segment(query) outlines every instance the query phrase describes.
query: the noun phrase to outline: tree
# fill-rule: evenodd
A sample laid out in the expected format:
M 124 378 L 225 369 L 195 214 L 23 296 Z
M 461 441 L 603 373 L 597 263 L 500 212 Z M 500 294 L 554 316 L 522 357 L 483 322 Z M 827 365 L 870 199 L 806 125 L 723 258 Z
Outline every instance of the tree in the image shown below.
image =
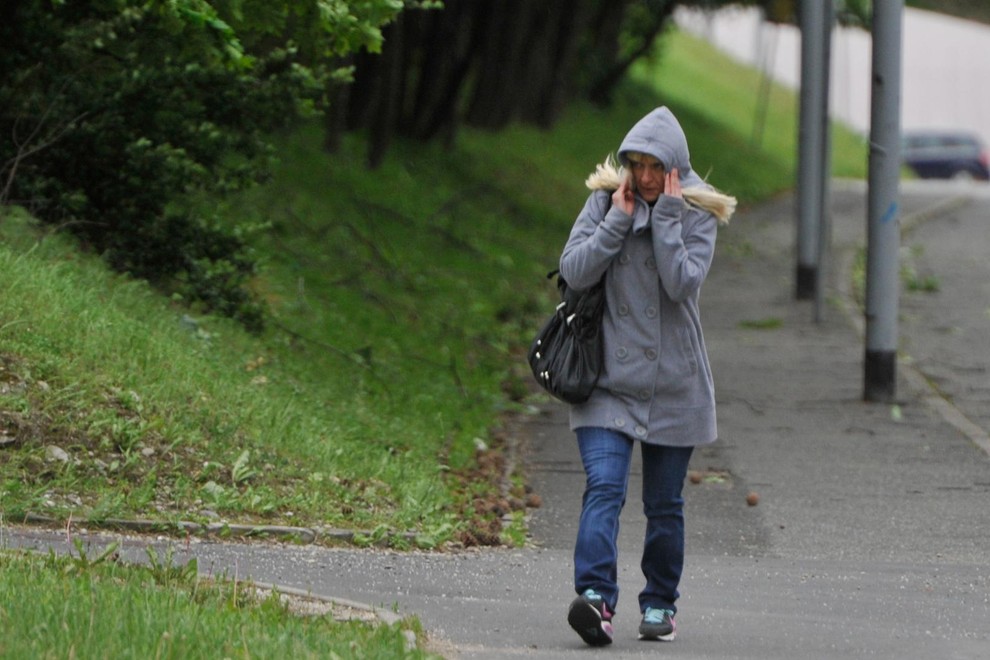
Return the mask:
M 917 8 L 946 14 L 983 23 L 990 23 L 990 4 L 983 0 L 907 0 L 906 5 Z
M 734 4 L 762 6 L 774 20 L 793 20 L 796 0 L 509 0 L 446 0 L 442 7 L 408 7 L 385 29 L 382 52 L 362 52 L 353 59 L 354 83 L 347 89 L 336 86 L 331 97 L 339 106 L 328 115 L 326 144 L 332 151 L 342 131 L 364 129 L 371 135 L 369 165 L 379 163 L 395 134 L 422 140 L 438 139 L 452 141 L 460 124 L 498 131 L 514 121 L 550 128 L 569 102 L 581 98 L 605 105 L 633 62 L 650 53 L 679 5 L 714 9 Z M 846 14 L 863 15 L 866 0 L 845 0 Z
M 461 123 L 496 131 L 516 121 L 549 128 L 574 98 L 606 103 L 632 63 L 652 50 L 677 6 L 718 7 L 733 4 L 761 5 L 775 17 L 792 12 L 795 0 L 483 0 L 219 0 L 7 0 L 0 5 L 0 204 L 27 205 L 42 221 L 66 227 L 109 259 L 110 263 L 258 328 L 263 314 L 244 286 L 255 268 L 243 236 L 254 228 L 224 224 L 213 210 L 226 194 L 264 180 L 272 132 L 291 126 L 292 118 L 316 110 L 325 114 L 327 148 L 333 149 L 344 130 L 367 129 L 370 166 L 378 166 L 395 136 L 452 141 Z M 847 12 L 864 14 L 869 0 L 844 0 Z
M 347 103 L 346 121 L 327 124 L 330 131 L 366 129 L 373 137 L 368 163 L 376 164 L 394 134 L 421 139 L 453 139 L 459 123 L 496 130 L 518 120 L 549 128 L 574 92 L 573 87 L 579 79 L 573 75 L 598 12 L 611 3 L 602 0 L 447 0 L 441 10 L 433 7 L 404 12 L 385 30 L 382 54 L 360 53 L 354 60 L 355 74 L 352 88 L 337 100 Z M 328 145 L 338 142 L 331 134 Z
M 15 203 L 27 206 L 40 220 L 68 228 L 117 268 L 148 279 L 208 308 L 238 318 L 251 328 L 260 328 L 263 313 L 244 287 L 255 267 L 243 237 L 250 227 L 224 225 L 212 210 L 225 195 L 264 179 L 272 133 L 319 104 L 338 57 L 362 48 L 379 49 L 382 26 L 404 6 L 399 0 L 298 0 L 275 2 L 264 0 L 78 0 L 16 0 L 3 3 L 0 24 L 0 205 Z

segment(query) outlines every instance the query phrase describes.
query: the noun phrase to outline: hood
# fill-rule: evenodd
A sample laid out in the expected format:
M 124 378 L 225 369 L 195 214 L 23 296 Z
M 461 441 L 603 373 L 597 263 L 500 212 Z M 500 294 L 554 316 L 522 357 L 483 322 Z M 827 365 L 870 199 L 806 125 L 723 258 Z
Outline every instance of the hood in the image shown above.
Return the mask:
M 628 167 L 629 163 L 627 153 L 637 152 L 656 157 L 663 165 L 665 170 L 678 169 L 682 186 L 692 187 L 705 185 L 703 180 L 692 170 L 686 137 L 679 123 L 671 111 L 666 106 L 657 108 L 641 119 L 633 126 L 622 141 L 618 153 L 618 157 L 623 166 Z

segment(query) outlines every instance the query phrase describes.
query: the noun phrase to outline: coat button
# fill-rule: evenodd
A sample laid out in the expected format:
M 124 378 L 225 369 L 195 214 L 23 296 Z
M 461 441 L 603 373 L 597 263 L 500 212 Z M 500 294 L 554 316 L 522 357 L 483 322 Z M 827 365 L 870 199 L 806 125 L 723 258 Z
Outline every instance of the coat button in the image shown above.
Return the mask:
M 640 437 L 645 437 L 647 433 L 647 429 L 645 427 L 641 426 L 637 426 L 635 429 L 635 433 Z
M 621 360 L 625 360 L 628 356 L 628 350 L 624 347 L 619 347 L 615 353 L 617 359 Z
M 649 400 L 650 396 L 650 391 L 645 389 L 640 391 L 638 394 L 640 400 L 646 401 Z
M 621 316 L 627 316 L 629 313 L 629 308 L 627 304 L 623 303 L 618 306 L 617 313 Z
M 646 266 L 650 269 L 656 269 L 656 262 L 654 257 L 649 257 L 645 262 Z
M 652 361 L 657 359 L 658 355 L 657 351 L 653 348 L 645 350 L 645 355 L 647 359 Z
M 615 426 L 621 428 L 625 426 L 625 420 L 621 418 L 616 418 L 614 421 Z
M 646 308 L 645 313 L 648 318 L 655 318 L 657 315 L 657 309 L 651 306 Z
M 619 258 L 619 263 L 622 264 L 627 264 L 629 263 L 631 259 L 629 255 L 627 254 L 622 254 Z

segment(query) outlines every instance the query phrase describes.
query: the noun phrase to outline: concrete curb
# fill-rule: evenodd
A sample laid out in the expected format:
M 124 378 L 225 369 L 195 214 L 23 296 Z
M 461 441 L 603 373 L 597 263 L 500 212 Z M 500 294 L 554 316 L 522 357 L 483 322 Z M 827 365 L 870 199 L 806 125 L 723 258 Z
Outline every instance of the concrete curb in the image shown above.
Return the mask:
M 220 539 L 234 538 L 239 539 L 261 538 L 292 542 L 303 545 L 313 544 L 322 541 L 351 544 L 359 537 L 372 538 L 374 532 L 333 528 L 317 528 L 276 525 L 261 525 L 230 523 L 199 523 L 191 521 L 159 521 L 143 519 L 70 519 L 64 522 L 54 518 L 28 512 L 18 523 L 54 527 L 85 527 L 89 529 L 108 531 L 122 531 L 146 534 L 168 534 L 177 532 Z M 390 540 L 401 539 L 408 542 L 415 541 L 416 533 L 388 533 L 371 545 L 380 545 Z
M 260 590 L 269 591 L 298 598 L 318 601 L 329 605 L 333 605 L 366 613 L 374 617 L 386 625 L 393 625 L 402 621 L 404 617 L 388 610 L 355 601 L 328 596 L 301 589 L 270 583 L 251 581 L 252 586 Z

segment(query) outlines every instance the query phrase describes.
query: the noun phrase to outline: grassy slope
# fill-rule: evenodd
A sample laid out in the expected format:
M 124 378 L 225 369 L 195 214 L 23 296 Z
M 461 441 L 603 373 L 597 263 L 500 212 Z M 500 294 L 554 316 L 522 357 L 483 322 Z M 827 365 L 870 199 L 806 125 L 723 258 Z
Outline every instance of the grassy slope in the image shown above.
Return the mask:
M 494 542 L 499 536 L 500 415 L 519 408 L 531 391 L 521 353 L 554 292 L 541 278 L 555 263 L 575 212 L 585 197 L 582 180 L 641 115 L 662 102 L 675 109 L 691 141 L 694 165 L 714 184 L 750 204 L 774 194 L 794 180 L 794 96 L 775 88 L 761 149 L 750 141 L 759 80 L 755 74 L 717 56 L 689 36 L 672 35 L 658 76 L 643 66 L 609 111 L 575 106 L 551 133 L 518 127 L 495 134 L 464 131 L 455 149 L 398 143 L 378 172 L 364 170 L 363 141 L 355 136 L 332 158 L 319 151 L 320 135 L 313 126 L 283 138 L 283 164 L 272 183 L 231 205 L 229 212 L 272 224 L 257 248 L 265 269 L 255 284 L 274 312 L 274 322 L 265 337 L 250 338 L 225 321 L 191 315 L 137 283 L 106 273 L 98 262 L 51 237 L 38 241 L 25 218 L 0 218 L 0 273 L 0 440 L 0 512 L 10 521 L 30 511 L 60 517 L 221 518 L 235 523 L 249 520 L 416 532 L 423 546 L 443 541 Z M 854 137 L 838 134 L 835 171 L 862 176 L 866 153 Z

